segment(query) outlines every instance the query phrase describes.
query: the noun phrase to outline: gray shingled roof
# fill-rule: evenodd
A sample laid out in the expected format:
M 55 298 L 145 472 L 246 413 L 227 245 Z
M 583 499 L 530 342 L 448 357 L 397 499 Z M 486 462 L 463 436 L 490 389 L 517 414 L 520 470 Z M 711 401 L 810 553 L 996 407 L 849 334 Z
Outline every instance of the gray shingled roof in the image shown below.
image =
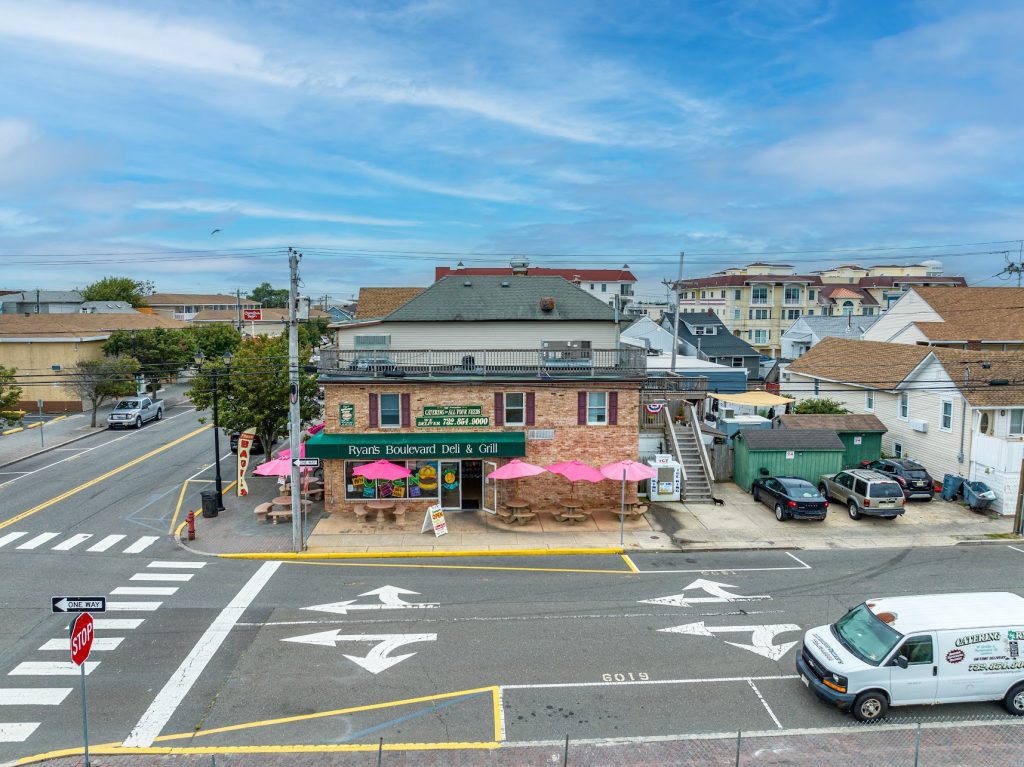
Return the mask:
M 787 429 L 746 429 L 739 432 L 748 449 L 755 450 L 832 450 L 843 451 L 845 446 L 834 431 L 817 429 Z
M 850 317 L 842 316 L 805 316 L 800 318 L 819 339 L 827 337 L 861 338 L 866 330 L 870 328 L 879 319 L 878 315 L 870 316 L 855 315 Z
M 684 312 L 680 314 L 679 339 L 699 348 L 702 352 L 710 357 L 731 356 L 748 356 L 759 357 L 760 353 L 743 339 L 732 334 L 717 315 L 705 312 Z M 715 335 L 694 335 L 687 330 L 686 321 L 693 325 L 716 325 L 718 329 Z M 671 311 L 663 315 L 669 318 L 669 330 L 671 333 Z
M 602 301 L 560 277 L 473 276 L 447 276 L 438 281 L 385 317 L 382 322 L 514 321 L 590 320 L 611 322 L 614 318 L 614 310 Z M 542 311 L 541 298 L 554 298 L 554 308 L 550 311 Z
M 887 428 L 874 414 L 784 414 L 779 417 L 779 421 L 784 428 L 791 429 L 820 429 L 833 430 L 837 432 L 886 432 Z

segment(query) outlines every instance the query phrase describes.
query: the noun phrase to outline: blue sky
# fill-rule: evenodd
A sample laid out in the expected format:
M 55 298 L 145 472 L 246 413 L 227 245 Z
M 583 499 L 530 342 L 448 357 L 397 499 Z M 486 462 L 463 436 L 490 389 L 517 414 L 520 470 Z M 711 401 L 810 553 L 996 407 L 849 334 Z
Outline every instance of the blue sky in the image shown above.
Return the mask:
M 677 251 L 686 250 L 689 277 L 760 258 L 817 269 L 841 262 L 904 262 L 939 256 L 947 270 L 990 285 L 1024 234 L 1024 98 L 1024 5 L 1018 2 L 827 0 L 473 2 L 411 0 L 101 3 L 0 0 L 0 288 L 79 287 L 107 273 L 150 279 L 163 292 L 246 290 L 265 280 L 285 286 L 289 244 L 303 249 L 302 276 L 308 293 L 344 299 L 362 285 L 426 285 L 436 264 L 504 265 L 510 253 L 527 253 L 535 264 L 617 266 L 627 262 L 642 279 L 642 295 L 664 295 L 658 280 L 675 275 Z

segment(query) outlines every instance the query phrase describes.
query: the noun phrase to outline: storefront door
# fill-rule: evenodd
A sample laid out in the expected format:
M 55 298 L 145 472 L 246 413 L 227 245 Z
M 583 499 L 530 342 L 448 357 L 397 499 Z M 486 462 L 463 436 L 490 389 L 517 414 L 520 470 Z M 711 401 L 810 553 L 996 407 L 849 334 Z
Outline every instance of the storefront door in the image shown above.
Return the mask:
M 444 509 L 461 510 L 462 506 L 461 483 L 461 461 L 440 461 L 441 507 Z
M 483 510 L 492 514 L 496 514 L 496 505 L 497 482 L 489 477 L 490 473 L 497 469 L 497 464 L 489 461 L 483 461 L 483 495 L 482 504 Z

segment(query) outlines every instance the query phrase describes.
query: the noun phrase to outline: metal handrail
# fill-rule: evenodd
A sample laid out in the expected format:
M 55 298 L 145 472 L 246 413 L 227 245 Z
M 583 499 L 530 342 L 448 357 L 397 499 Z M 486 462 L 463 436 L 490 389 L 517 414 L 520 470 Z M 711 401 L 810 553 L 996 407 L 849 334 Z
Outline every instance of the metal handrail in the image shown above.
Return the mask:
M 676 459 L 680 466 L 683 488 L 685 492 L 687 477 L 686 470 L 679 445 L 674 430 L 674 423 L 673 418 L 669 413 L 667 407 L 662 409 L 663 419 L 665 423 L 665 429 L 667 433 Z
M 714 474 L 701 433 L 696 411 L 692 403 L 687 403 L 690 425 L 694 434 L 702 464 L 704 468 L 709 482 L 709 486 L 715 482 Z

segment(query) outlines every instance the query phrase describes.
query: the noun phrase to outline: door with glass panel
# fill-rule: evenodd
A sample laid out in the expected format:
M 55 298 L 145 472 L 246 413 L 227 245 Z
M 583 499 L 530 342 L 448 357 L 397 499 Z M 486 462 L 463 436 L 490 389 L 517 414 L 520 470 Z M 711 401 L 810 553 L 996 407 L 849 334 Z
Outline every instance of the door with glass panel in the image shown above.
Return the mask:
M 461 487 L 461 465 L 459 461 L 441 461 L 440 466 L 440 496 L 442 508 L 456 510 L 461 510 L 462 506 Z
M 488 461 L 483 461 L 483 491 L 482 506 L 483 510 L 492 514 L 496 514 L 496 501 L 497 485 L 496 481 L 490 478 L 491 472 L 495 471 L 497 467 L 496 463 Z

